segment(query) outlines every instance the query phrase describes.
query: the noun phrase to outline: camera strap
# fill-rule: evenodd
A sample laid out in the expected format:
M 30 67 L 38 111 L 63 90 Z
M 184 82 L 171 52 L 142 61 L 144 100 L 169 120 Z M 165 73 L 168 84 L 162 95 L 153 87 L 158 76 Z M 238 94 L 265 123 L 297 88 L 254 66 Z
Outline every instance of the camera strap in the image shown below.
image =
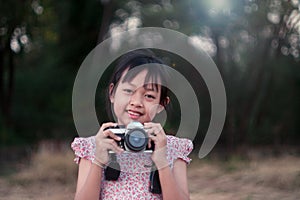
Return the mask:
M 154 162 L 153 163 L 151 169 L 150 176 L 150 180 L 149 191 L 152 193 L 156 194 L 160 194 L 162 193 L 161 188 L 160 180 L 159 177 L 159 173 L 157 168 Z
M 118 179 L 120 175 L 120 166 L 118 162 L 117 161 L 116 155 L 117 154 L 113 153 L 111 155 L 111 161 L 107 167 L 106 168 L 104 173 L 105 175 L 105 180 L 111 181 L 115 181 L 118 180 Z

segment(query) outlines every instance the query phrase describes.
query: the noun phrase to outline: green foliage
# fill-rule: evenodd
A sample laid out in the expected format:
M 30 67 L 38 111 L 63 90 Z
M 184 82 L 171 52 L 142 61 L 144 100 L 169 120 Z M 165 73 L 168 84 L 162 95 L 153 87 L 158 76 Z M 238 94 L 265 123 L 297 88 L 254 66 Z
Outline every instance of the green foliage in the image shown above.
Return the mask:
M 201 1 L 196 0 L 186 1 L 109 1 L 105 3 L 98 1 L 55 1 L 46 0 L 21 2 L 13 1 L 1 1 L 0 19 L 0 104 L 2 108 L 0 116 L 0 145 L 23 142 L 30 142 L 45 138 L 63 138 L 74 137 L 76 133 L 73 122 L 71 106 L 72 88 L 76 73 L 85 57 L 102 39 L 109 36 L 111 27 L 118 27 L 124 30 L 129 30 L 129 19 L 136 18 L 140 20 L 136 27 L 166 27 L 209 42 L 210 46 L 204 46 L 205 50 L 212 50 L 211 55 L 218 67 L 224 80 L 228 101 L 227 117 L 225 126 L 219 143 L 228 146 L 236 146 L 240 144 L 298 144 L 300 140 L 299 127 L 300 98 L 299 37 L 295 29 L 287 27 L 286 22 L 295 7 L 290 1 L 228 1 L 224 6 L 209 0 Z M 200 103 L 201 115 L 200 129 L 195 142 L 200 145 L 210 120 L 210 99 L 204 81 L 192 86 L 195 90 Z M 196 75 L 188 62 L 167 52 L 167 61 L 188 78 L 194 79 Z M 105 84 L 100 83 L 96 97 L 96 106 L 99 122 L 107 121 L 109 117 L 98 113 L 105 113 Z M 180 112 L 174 114 L 166 126 L 169 130 L 176 130 L 180 117 Z M 110 71 L 107 71 L 100 81 L 107 82 Z M 176 109 L 180 106 L 175 102 L 174 106 Z M 15 46 L 10 46 L 15 38 Z

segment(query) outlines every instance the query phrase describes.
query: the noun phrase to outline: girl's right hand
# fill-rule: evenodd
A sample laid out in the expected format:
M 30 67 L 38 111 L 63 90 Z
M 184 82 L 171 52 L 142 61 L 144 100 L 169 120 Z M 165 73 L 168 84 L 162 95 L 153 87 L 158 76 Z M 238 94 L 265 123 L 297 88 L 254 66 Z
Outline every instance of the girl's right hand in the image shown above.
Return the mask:
M 99 130 L 95 137 L 96 148 L 95 155 L 95 156 L 99 162 L 100 161 L 102 164 L 106 164 L 109 162 L 109 158 L 108 151 L 111 150 L 118 154 L 123 152 L 124 150 L 120 147 L 117 145 L 116 141 L 122 140 L 121 139 L 121 138 L 117 136 L 111 131 L 108 129 L 107 128 L 116 126 L 118 124 L 110 122 L 109 122 L 102 124 L 102 125 Z

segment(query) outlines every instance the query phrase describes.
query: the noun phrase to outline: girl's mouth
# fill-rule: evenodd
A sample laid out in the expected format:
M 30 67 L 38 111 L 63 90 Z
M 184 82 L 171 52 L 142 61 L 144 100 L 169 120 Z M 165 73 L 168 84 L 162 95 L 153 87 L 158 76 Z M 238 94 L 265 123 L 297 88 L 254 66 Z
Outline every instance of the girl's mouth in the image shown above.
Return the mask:
M 130 118 L 133 119 L 138 119 L 142 114 L 142 113 L 130 110 L 127 111 L 127 112 Z

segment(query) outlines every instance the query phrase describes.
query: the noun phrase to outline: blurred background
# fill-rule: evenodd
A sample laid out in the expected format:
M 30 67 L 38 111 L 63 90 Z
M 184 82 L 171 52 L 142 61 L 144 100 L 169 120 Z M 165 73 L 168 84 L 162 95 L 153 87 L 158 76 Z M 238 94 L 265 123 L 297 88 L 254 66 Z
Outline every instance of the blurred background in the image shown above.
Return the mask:
M 199 159 L 197 155 L 210 120 L 210 101 L 205 83 L 200 83 L 193 86 L 201 103 L 201 119 L 199 131 L 194 141 L 195 148 L 191 156 L 194 160 L 189 166 L 189 185 L 192 199 L 267 199 L 298 199 L 300 195 L 300 115 L 300 0 L 172 0 L 136 1 L 90 0 L 86 1 L 16 0 L 5 1 L 0 0 L 0 165 L 0 199 L 72 199 L 75 191 L 77 167 L 73 162 L 74 157 L 70 147 L 71 142 L 77 135 L 72 116 L 72 89 L 77 72 L 84 59 L 95 46 L 107 38 L 124 31 L 140 27 L 162 27 L 181 32 L 189 36 L 195 45 L 205 50 L 215 62 L 223 78 L 227 96 L 227 115 L 223 131 L 217 144 L 211 153 L 204 159 Z M 183 67 L 187 77 L 194 72 L 191 67 L 184 68 L 186 61 L 173 55 L 164 57 L 172 67 Z M 100 123 L 108 119 L 104 116 L 99 118 Z

